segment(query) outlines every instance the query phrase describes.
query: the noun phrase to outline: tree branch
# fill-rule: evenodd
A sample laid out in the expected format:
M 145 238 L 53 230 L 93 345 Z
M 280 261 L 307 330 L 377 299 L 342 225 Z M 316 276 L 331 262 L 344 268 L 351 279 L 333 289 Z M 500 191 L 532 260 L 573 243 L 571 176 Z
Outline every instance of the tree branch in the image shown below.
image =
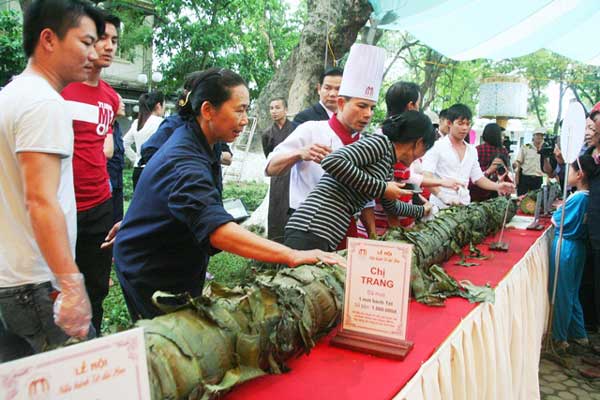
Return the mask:
M 400 58 L 400 54 L 405 50 L 419 43 L 418 39 L 417 41 L 407 43 L 400 47 L 398 51 L 395 54 L 392 60 L 384 72 L 382 81 L 385 81 L 385 78 L 392 67 L 396 61 Z

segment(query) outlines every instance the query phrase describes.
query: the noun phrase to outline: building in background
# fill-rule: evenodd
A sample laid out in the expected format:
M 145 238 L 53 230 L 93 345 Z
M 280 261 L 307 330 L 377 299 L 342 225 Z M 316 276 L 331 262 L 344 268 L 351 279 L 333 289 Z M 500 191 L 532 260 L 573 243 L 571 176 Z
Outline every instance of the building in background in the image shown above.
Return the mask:
M 103 71 L 102 78 L 110 84 L 122 97 L 126 106 L 126 117 L 119 119 L 122 131 L 127 131 L 137 111 L 137 105 L 140 95 L 153 87 L 159 75 L 152 67 L 153 46 L 151 40 L 149 45 L 139 45 L 132 49 L 125 50 L 128 46 L 120 46 L 116 57 L 111 66 Z M 143 18 L 143 24 L 152 29 L 154 22 L 154 7 L 151 1 L 143 0 L 126 0 L 118 3 L 118 7 L 140 13 Z M 0 0 L 0 11 L 10 10 L 21 11 L 21 3 L 17 0 Z M 125 23 L 121 28 L 122 33 L 128 28 Z M 113 11 L 119 16 L 119 11 Z

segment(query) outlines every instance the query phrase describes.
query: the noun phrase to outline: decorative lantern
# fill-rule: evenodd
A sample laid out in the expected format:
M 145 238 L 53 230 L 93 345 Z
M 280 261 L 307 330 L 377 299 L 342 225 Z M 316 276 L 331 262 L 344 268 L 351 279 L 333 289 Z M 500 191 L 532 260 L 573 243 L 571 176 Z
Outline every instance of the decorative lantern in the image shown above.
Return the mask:
M 528 84 L 526 79 L 520 77 L 506 76 L 496 76 L 483 79 L 480 86 L 479 99 L 479 116 L 483 118 L 495 118 L 497 123 L 505 129 L 509 119 L 514 118 L 522 119 L 527 117 Z

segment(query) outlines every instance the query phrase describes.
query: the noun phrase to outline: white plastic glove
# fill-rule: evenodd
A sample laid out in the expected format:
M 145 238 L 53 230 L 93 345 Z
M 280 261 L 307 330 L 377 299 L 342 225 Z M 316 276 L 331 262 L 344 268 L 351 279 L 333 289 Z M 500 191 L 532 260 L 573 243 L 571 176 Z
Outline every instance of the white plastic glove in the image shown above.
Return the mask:
M 58 326 L 69 336 L 83 338 L 87 336 L 92 315 L 90 302 L 85 288 L 83 275 L 79 273 L 71 274 L 59 274 L 55 275 L 61 291 L 54 303 L 54 322 Z
M 459 199 L 458 195 L 454 194 L 449 194 L 445 191 L 441 191 L 435 196 L 445 204 L 449 206 L 455 205 L 459 204 Z
M 439 212 L 439 207 L 435 205 L 432 205 L 432 207 L 431 211 L 429 215 L 423 217 L 421 220 L 423 222 L 431 221 L 431 220 L 435 219 L 435 217 Z

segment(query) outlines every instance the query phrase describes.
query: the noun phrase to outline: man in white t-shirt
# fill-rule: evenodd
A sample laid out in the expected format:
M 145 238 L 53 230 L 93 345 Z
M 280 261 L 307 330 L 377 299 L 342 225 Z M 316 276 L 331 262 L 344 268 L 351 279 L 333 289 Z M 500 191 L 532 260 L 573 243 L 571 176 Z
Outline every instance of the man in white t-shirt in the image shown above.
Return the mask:
M 513 193 L 515 189 L 512 183 L 505 182 L 495 183 L 485 177 L 479 165 L 477 152 L 475 147 L 465 142 L 465 139 L 469 133 L 471 126 L 472 113 L 468 107 L 462 104 L 456 104 L 447 109 L 446 116 L 449 126 L 449 133 L 437 141 L 432 149 L 427 152 L 423 158 L 423 170 L 426 175 L 439 177 L 445 179 L 454 179 L 463 183 L 466 188 L 470 180 L 482 189 L 497 191 L 501 194 Z M 432 187 L 430 200 L 432 204 L 440 208 L 445 208 L 451 205 L 468 205 L 471 201 L 469 191 L 463 187 L 456 191 L 452 188 L 440 187 Z
M 3 172 L 0 181 L 0 221 L 0 312 L 7 334 L 27 341 L 33 352 L 39 352 L 63 343 L 71 336 L 84 338 L 95 333 L 90 331 L 91 310 L 82 275 L 74 261 L 74 250 L 76 235 L 76 209 L 72 171 L 73 135 L 72 122 L 63 99 L 59 93 L 66 84 L 86 79 L 93 60 L 97 57 L 93 44 L 105 28 L 101 13 L 89 3 L 78 0 L 34 0 L 24 13 L 23 40 L 25 53 L 29 60 L 26 69 L 0 92 L 0 168 Z M 5 361 L 12 350 L 4 346 L 0 348 L 0 357 Z

